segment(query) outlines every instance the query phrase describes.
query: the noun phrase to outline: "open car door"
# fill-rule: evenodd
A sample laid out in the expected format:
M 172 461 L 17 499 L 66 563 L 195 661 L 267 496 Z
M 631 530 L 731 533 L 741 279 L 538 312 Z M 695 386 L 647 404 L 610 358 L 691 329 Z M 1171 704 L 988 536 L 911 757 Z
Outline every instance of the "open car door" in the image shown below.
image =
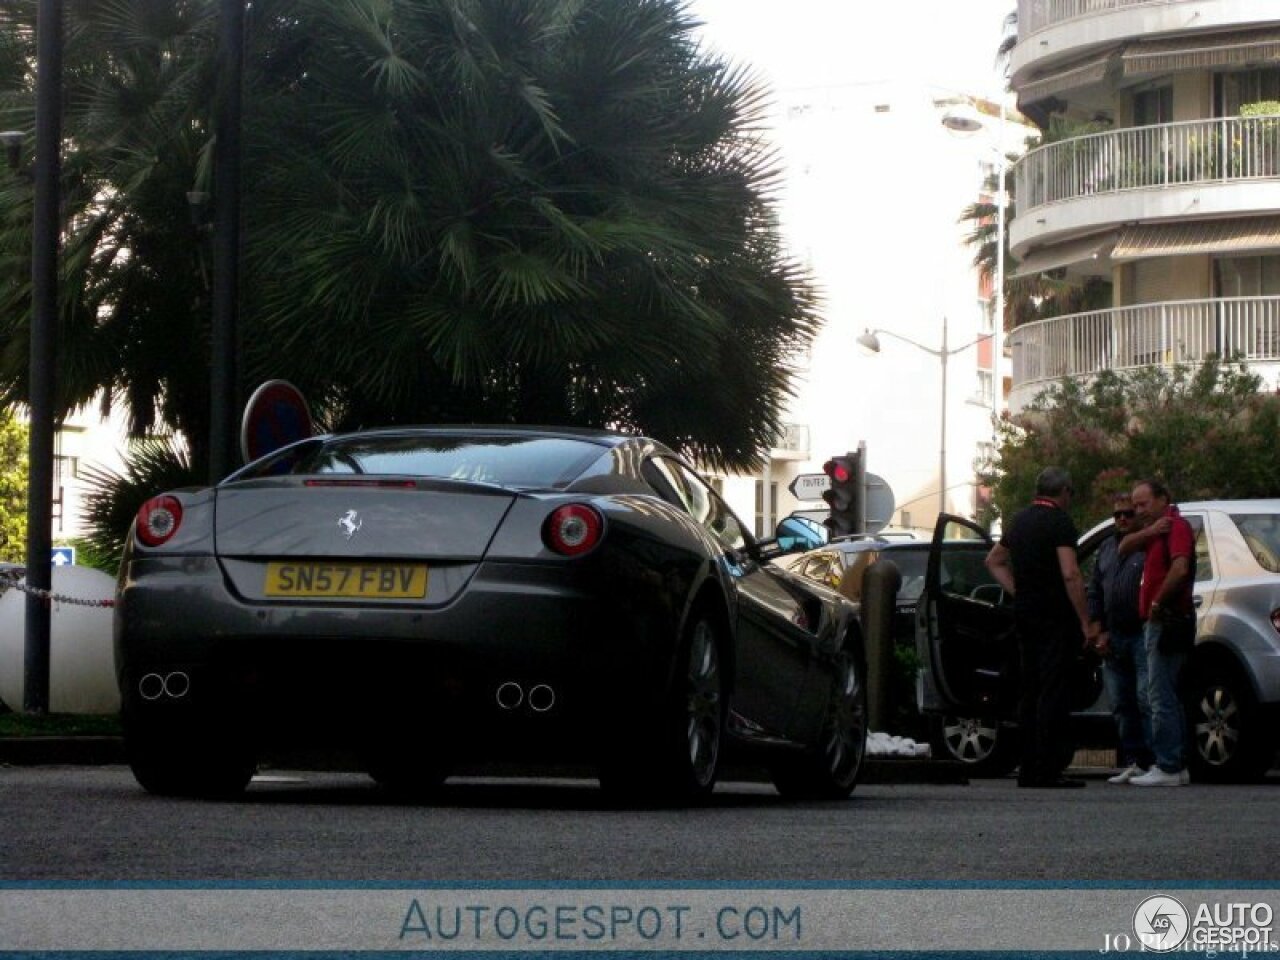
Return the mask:
M 917 610 L 917 649 L 922 665 L 921 708 L 932 713 L 1012 719 L 1017 711 L 1017 651 L 1012 603 L 984 563 L 993 542 L 983 530 L 964 518 L 943 514 L 938 519 L 930 549 L 924 587 Z

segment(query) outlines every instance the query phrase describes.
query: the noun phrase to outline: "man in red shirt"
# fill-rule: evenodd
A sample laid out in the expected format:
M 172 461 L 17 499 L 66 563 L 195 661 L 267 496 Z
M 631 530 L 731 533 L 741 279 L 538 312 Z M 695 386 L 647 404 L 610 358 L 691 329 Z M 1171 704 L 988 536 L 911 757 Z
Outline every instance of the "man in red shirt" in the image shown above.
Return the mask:
M 1192 592 L 1194 577 L 1194 531 L 1172 503 L 1169 489 L 1158 480 L 1143 480 L 1134 487 L 1132 501 L 1141 529 L 1123 538 L 1118 549 L 1121 555 L 1145 548 L 1146 555 L 1139 597 L 1139 614 L 1145 622 L 1144 636 L 1148 660 L 1148 683 L 1155 762 L 1148 772 L 1129 781 L 1134 786 L 1182 786 L 1190 781 L 1184 765 L 1185 720 L 1178 692 L 1178 677 L 1190 651 L 1161 647 L 1161 637 L 1176 619 L 1194 618 Z

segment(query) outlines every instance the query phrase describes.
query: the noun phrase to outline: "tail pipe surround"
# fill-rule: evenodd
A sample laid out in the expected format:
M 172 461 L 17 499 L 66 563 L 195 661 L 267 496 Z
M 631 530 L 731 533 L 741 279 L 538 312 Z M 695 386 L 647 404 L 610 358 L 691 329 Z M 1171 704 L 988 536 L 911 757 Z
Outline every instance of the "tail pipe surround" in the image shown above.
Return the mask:
M 501 710 L 509 712 L 526 705 L 531 712 L 542 714 L 550 711 L 555 705 L 557 696 L 553 687 L 545 683 L 537 683 L 526 690 L 520 682 L 509 680 L 499 684 L 495 690 L 495 700 Z
M 190 691 L 191 684 L 189 674 L 179 670 L 163 674 L 156 672 L 147 673 L 138 681 L 137 690 L 142 699 L 149 701 L 155 701 L 163 698 L 180 699 L 186 696 Z

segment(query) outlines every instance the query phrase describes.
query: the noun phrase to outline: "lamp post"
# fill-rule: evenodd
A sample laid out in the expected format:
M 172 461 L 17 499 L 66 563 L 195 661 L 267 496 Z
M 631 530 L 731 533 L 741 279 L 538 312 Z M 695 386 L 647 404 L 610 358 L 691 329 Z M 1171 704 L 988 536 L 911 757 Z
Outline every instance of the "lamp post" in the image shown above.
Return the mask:
M 999 125 L 993 142 L 989 144 L 996 157 L 997 178 L 996 217 L 996 272 L 994 282 L 994 314 L 992 328 L 992 389 L 993 439 L 1003 411 L 1003 379 L 1001 368 L 1003 357 L 1003 337 L 1005 317 L 1005 263 L 1007 195 L 1006 186 L 1008 161 L 1003 145 L 1007 119 L 1005 106 L 1002 99 L 999 105 Z M 947 113 L 942 120 L 943 126 L 954 132 L 966 134 L 990 130 L 973 105 L 966 104 Z
M 889 330 L 879 329 L 867 329 L 857 339 L 858 345 L 871 353 L 879 354 L 881 347 L 878 335 L 885 335 L 909 344 L 939 359 L 941 364 L 940 442 L 939 447 L 939 515 L 946 512 L 947 475 L 946 466 L 947 410 L 947 365 L 950 357 L 989 338 L 985 335 L 954 349 L 948 349 L 948 322 L 945 315 L 942 320 L 942 340 L 940 348 L 932 348 Z
M 49 706 L 51 609 L 40 593 L 51 588 L 52 496 L 55 431 L 55 368 L 58 315 L 58 264 L 60 245 L 60 216 L 62 53 L 62 0 L 38 0 L 37 15 L 34 193 L 32 236 L 32 306 L 29 355 L 29 444 L 26 579 L 31 591 L 26 595 L 24 637 L 24 711 L 34 714 L 47 714 Z
M 210 483 L 217 483 L 234 467 L 236 452 L 235 424 L 238 400 L 237 346 L 238 342 L 240 260 L 241 130 L 245 0 L 223 0 L 220 12 L 220 32 L 218 56 L 218 85 L 214 155 L 214 194 L 213 281 L 211 319 L 209 475 Z

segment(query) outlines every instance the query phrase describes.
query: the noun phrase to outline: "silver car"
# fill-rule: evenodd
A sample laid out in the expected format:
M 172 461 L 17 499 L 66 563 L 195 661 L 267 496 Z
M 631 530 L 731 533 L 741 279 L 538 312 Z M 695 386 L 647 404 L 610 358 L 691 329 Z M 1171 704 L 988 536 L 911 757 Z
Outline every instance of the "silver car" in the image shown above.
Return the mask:
M 1198 613 L 1197 641 L 1182 678 L 1189 732 L 1188 761 L 1196 780 L 1233 781 L 1253 779 L 1269 768 L 1280 745 L 1276 722 L 1280 715 L 1280 499 L 1188 502 L 1179 507 L 1197 535 L 1194 598 Z M 1012 768 L 1018 661 L 1012 627 L 1012 609 L 984 569 L 968 564 L 969 576 L 949 579 L 943 573 L 959 565 L 948 560 L 958 536 L 990 540 L 968 520 L 944 515 L 938 522 L 917 621 L 917 645 L 922 661 L 921 707 L 946 719 L 946 727 L 955 731 L 950 755 L 971 765 L 975 772 L 1000 773 Z M 1108 718 L 1106 698 L 1097 698 L 1096 672 L 1083 657 L 1073 683 L 1076 729 L 1096 732 Z M 1079 549 L 1082 568 L 1088 576 L 1098 547 L 1113 530 L 1109 519 L 1082 536 Z

